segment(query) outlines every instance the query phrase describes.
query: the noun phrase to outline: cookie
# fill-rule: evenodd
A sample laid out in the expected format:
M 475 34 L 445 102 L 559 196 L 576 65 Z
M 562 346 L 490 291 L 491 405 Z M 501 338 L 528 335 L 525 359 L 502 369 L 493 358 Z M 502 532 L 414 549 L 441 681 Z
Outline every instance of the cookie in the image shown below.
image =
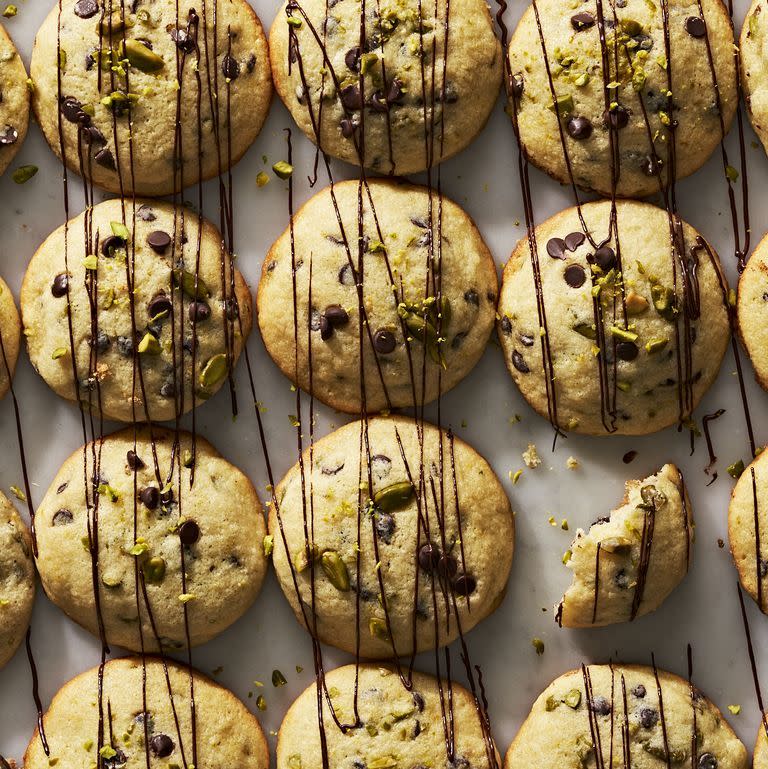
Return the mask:
M 190 211 L 161 202 L 137 202 L 135 210 L 127 202 L 124 211 L 119 200 L 108 200 L 94 207 L 90 215 L 82 214 L 50 234 L 29 262 L 21 292 L 22 319 L 31 363 L 49 386 L 58 394 L 119 421 L 168 421 L 210 398 L 226 381 L 252 328 L 251 292 L 237 269 L 232 277 L 229 263 L 221 249 L 221 235 L 210 223 Z M 68 306 L 72 316 L 72 339 L 68 319 Z M 77 386 L 72 362 L 74 348 Z M 128 269 L 133 292 L 128 291 Z
M 636 769 L 663 769 L 670 766 L 690 766 L 699 769 L 748 769 L 747 751 L 714 704 L 688 682 L 668 672 L 638 665 L 608 665 L 591 665 L 565 673 L 550 684 L 537 699 L 507 753 L 504 764 L 504 769 L 552 769 L 594 765 L 597 751 L 603 755 L 598 765 L 607 767 L 616 761 Z
M 20 149 L 26 136 L 29 122 L 30 102 L 30 92 L 27 82 L 27 74 L 22 60 L 10 37 L 4 27 L 0 24 L 0 87 L 2 91 L 2 98 L 0 102 L 0 174 L 4 173 Z
M 527 401 L 538 412 L 563 429 L 586 434 L 648 434 L 676 424 L 692 427 L 692 413 L 717 376 L 730 336 L 727 287 L 716 253 L 694 229 L 682 221 L 673 227 L 678 248 L 670 248 L 671 219 L 663 209 L 635 201 L 619 201 L 616 205 L 617 242 L 614 230 L 608 240 L 611 202 L 586 203 L 581 208 L 589 237 L 585 237 L 577 208 L 569 208 L 546 221 L 535 230 L 538 259 L 532 259 L 527 237 L 519 242 L 504 270 L 499 305 L 499 335 L 509 371 Z
M 308 548 L 304 533 L 301 466 L 291 468 L 276 490 L 280 519 L 272 507 L 268 523 L 274 544 L 273 561 L 280 585 L 300 622 L 305 623 L 294 585 L 295 577 L 303 605 L 310 606 L 314 595 L 317 635 L 322 641 L 353 653 L 356 648 L 355 617 L 359 605 L 359 651 L 364 658 L 392 658 L 393 646 L 399 656 L 417 652 L 444 645 L 458 637 L 458 624 L 465 633 L 496 609 L 504 597 L 514 547 L 514 521 L 507 496 L 489 464 L 466 443 L 443 431 L 441 458 L 439 430 L 425 422 L 420 443 L 418 423 L 407 417 L 377 417 L 367 423 L 368 454 L 360 453 L 362 422 L 352 422 L 314 444 L 311 456 L 308 448 L 304 457 L 307 520 L 314 520 L 314 542 Z M 313 501 L 309 507 L 310 487 Z
M 573 581 L 556 609 L 556 619 L 561 626 L 570 627 L 602 626 L 634 619 L 656 610 L 686 575 L 691 559 L 694 528 L 692 509 L 682 476 L 673 464 L 665 464 L 659 471 L 641 480 L 631 480 L 626 483 L 625 496 L 621 504 L 606 517 L 599 518 L 586 533 L 579 531 L 565 556 L 566 564 L 573 572 Z
M 768 768 L 768 726 L 764 725 L 768 723 L 768 719 L 764 719 L 760 726 L 754 750 L 753 769 L 764 769 Z
M 510 82 L 509 111 L 514 111 L 521 144 L 530 161 L 562 183 L 569 183 L 610 196 L 614 171 L 617 195 L 640 198 L 658 192 L 663 183 L 690 175 L 704 164 L 730 127 L 738 103 L 732 29 L 728 12 L 721 0 L 671 0 L 663 5 L 642 0 L 628 0 L 619 7 L 603 5 L 604 29 L 602 34 L 598 6 L 590 0 L 570 4 L 566 10 L 558 0 L 537 1 L 538 17 L 529 5 L 511 38 L 509 48 Z M 545 65 L 542 38 L 550 71 Z
M 361 48 L 360 5 L 352 0 L 341 0 L 329 4 L 322 0 L 305 0 L 299 4 L 285 0 L 270 30 L 270 59 L 276 90 L 302 131 L 328 155 L 387 174 L 400 175 L 420 172 L 459 152 L 471 142 L 483 128 L 498 98 L 502 69 L 502 51 L 495 36 L 488 7 L 482 0 L 442 0 L 428 5 L 406 0 L 389 0 L 368 8 Z
M 31 536 L 26 526 L 10 501 L 0 491 L 0 620 L 0 668 L 4 667 L 12 657 L 25 636 L 29 624 L 35 597 L 35 574 Z
M 441 693 L 438 680 L 430 675 L 413 671 L 413 690 L 406 690 L 394 669 L 364 664 L 359 667 L 358 698 L 359 725 L 343 733 L 336 724 L 325 699 L 323 699 L 323 719 L 329 767 L 365 766 L 370 767 L 472 767 L 476 769 L 489 769 L 496 752 L 492 742 L 485 738 L 471 693 L 456 683 L 452 684 L 452 708 L 448 701 L 448 682 L 443 680 Z M 323 765 L 321 748 L 317 690 L 314 683 L 296 699 L 286 714 L 279 731 L 277 749 L 277 769 L 295 769 L 299 767 L 319 767 Z M 355 665 L 348 665 L 325 673 L 325 680 L 336 717 L 343 724 L 354 723 Z M 455 731 L 453 757 L 448 756 L 447 720 L 452 715 L 451 723 Z
M 266 117 L 272 94 L 266 38 L 258 17 L 246 0 L 201 6 L 191 0 L 141 0 L 125 7 L 97 0 L 63 0 L 55 5 L 37 33 L 31 61 L 31 73 L 34 84 L 33 109 L 48 143 L 69 168 L 100 187 L 121 194 L 132 191 L 138 195 L 167 195 L 222 173 L 238 161 L 255 140 Z M 60 34 L 60 57 L 56 39 Z
M 732 492 L 728 514 L 728 529 L 731 554 L 739 574 L 739 579 L 744 590 L 756 601 L 763 612 L 768 614 L 768 505 L 765 501 L 768 490 L 768 453 L 762 451 L 747 468 L 743 470 Z
M 754 250 L 739 279 L 736 316 L 739 336 L 753 364 L 757 381 L 764 389 L 768 389 L 768 238 L 764 238 Z
M 754 130 L 764 147 L 768 148 L 768 91 L 765 80 L 765 61 L 764 49 L 766 37 L 765 5 L 759 0 L 753 0 L 744 21 L 739 42 L 741 73 L 741 82 L 748 115 Z
M 95 667 L 70 680 L 55 695 L 44 717 L 44 730 L 51 756 L 45 755 L 37 728 L 26 751 L 24 765 L 30 769 L 47 769 L 50 760 L 63 769 L 76 769 L 93 764 L 130 769 L 148 767 L 184 766 L 196 755 L 197 765 L 218 769 L 235 766 L 251 769 L 269 769 L 268 745 L 257 719 L 234 694 L 200 673 L 174 662 L 147 656 L 144 665 L 139 657 L 111 659 L 104 664 L 102 694 L 99 698 L 99 668 Z M 194 728 L 192 722 L 191 684 L 194 688 Z M 101 732 L 100 725 L 105 729 L 102 744 L 95 742 Z M 100 704 L 103 711 L 102 721 L 99 716 Z
M 186 647 L 185 610 L 191 645 L 199 645 L 221 633 L 249 608 L 259 592 L 267 569 L 263 545 L 265 528 L 260 501 L 248 477 L 224 459 L 204 438 L 180 431 L 173 461 L 174 432 L 153 427 L 154 443 L 148 428 L 139 428 L 134 445 L 134 428 L 127 428 L 73 453 L 62 465 L 37 510 L 38 568 L 46 595 L 76 622 L 97 636 L 99 615 L 94 598 L 93 562 L 97 567 L 100 613 L 108 643 L 139 651 L 159 649 L 158 638 L 166 651 Z M 83 476 L 95 480 L 88 494 L 91 510 L 86 509 Z M 98 555 L 89 556 L 89 518 L 94 552 L 98 538 Z M 141 600 L 137 609 L 137 586 Z
M 10 388 L 16 365 L 20 346 L 21 321 L 10 289 L 4 280 L 0 277 L 0 398 L 6 395 Z
M 472 220 L 454 202 L 430 194 L 426 188 L 371 179 L 363 196 L 364 213 L 362 292 L 367 323 L 362 338 L 367 413 L 430 402 L 457 384 L 478 363 L 494 324 L 497 287 L 496 265 Z M 311 388 L 316 398 L 339 410 L 361 413 L 361 349 L 357 276 L 359 272 L 358 223 L 358 183 L 350 180 L 325 189 L 310 199 L 294 218 L 293 231 L 287 229 L 273 245 L 264 262 L 257 297 L 258 322 L 266 348 L 283 373 L 306 390 L 310 389 L 309 345 L 311 349 Z M 294 286 L 291 243 L 293 237 L 298 312 L 294 306 Z M 442 249 L 431 246 L 441 232 Z M 441 302 L 436 301 L 439 281 Z M 343 226 L 335 218 L 337 209 Z

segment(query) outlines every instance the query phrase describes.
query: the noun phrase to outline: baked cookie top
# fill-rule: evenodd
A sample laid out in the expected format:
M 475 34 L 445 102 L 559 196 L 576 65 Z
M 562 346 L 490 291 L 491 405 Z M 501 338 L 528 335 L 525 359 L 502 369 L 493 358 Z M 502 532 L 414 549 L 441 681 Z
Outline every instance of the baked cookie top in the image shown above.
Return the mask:
M 0 669 L 10 660 L 23 639 L 28 628 L 34 602 L 36 585 L 31 536 L 26 526 L 13 505 L 4 494 L 0 493 Z
M 739 280 L 737 306 L 737 326 L 740 338 L 753 364 L 757 381 L 764 389 L 768 389 L 768 239 L 764 238 L 753 251 Z
M 269 755 L 267 743 L 258 721 L 236 696 L 197 671 L 193 671 L 170 660 L 147 656 L 144 663 L 138 656 L 107 660 L 103 670 L 103 694 L 98 697 L 99 667 L 92 668 L 67 682 L 54 697 L 44 717 L 44 729 L 51 755 L 45 755 L 37 728 L 25 753 L 24 765 L 32 769 L 45 769 L 51 760 L 64 769 L 80 769 L 85 764 L 102 763 L 106 766 L 133 769 L 150 766 L 156 769 L 175 764 L 184 766 L 196 752 L 198 765 L 219 769 L 237 766 L 246 769 L 269 769 Z M 100 704 L 103 709 L 104 744 L 98 745 Z M 191 676 L 194 688 L 195 738 L 192 727 Z M 107 718 L 108 707 L 112 720 Z
M 765 4 L 760 0 L 753 0 L 745 18 L 740 37 L 739 44 L 743 91 L 748 114 L 753 127 L 764 147 L 768 146 L 768 84 L 766 80 L 766 31 Z
M 514 542 L 514 523 L 510 505 L 502 486 L 486 461 L 466 443 L 442 431 L 442 438 L 437 428 L 425 422 L 420 437 L 417 423 L 406 417 L 377 418 L 348 424 L 318 442 L 304 454 L 304 482 L 306 505 L 302 503 L 302 472 L 297 463 L 275 489 L 280 518 L 274 508 L 270 509 L 269 526 L 274 545 L 273 561 L 280 584 L 299 621 L 306 625 L 294 584 L 295 577 L 303 606 L 310 607 L 314 598 L 317 636 L 324 642 L 354 653 L 356 646 L 355 617 L 359 606 L 360 655 L 370 658 L 392 658 L 394 648 L 398 655 L 411 654 L 415 642 L 418 652 L 445 645 L 467 631 L 496 609 L 502 600 L 511 565 Z M 304 534 L 305 516 L 314 532 L 314 541 L 308 544 Z M 361 436 L 368 442 L 369 452 L 361 451 Z
M 529 714 L 508 751 L 504 763 L 505 769 L 559 769 L 594 764 L 597 750 L 603 755 L 599 765 L 610 766 L 610 755 L 629 764 L 636 769 L 661 769 L 671 766 L 694 766 L 700 769 L 747 769 L 749 755 L 720 712 L 703 694 L 686 681 L 671 673 L 642 666 L 616 664 L 612 665 L 591 665 L 565 673 L 550 684 L 535 701 Z
M 641 0 L 627 0 L 619 6 L 602 5 L 602 26 L 597 5 L 591 0 L 564 5 L 556 0 L 542 0 L 528 7 L 512 36 L 509 48 L 511 110 L 518 104 L 515 117 L 525 154 L 533 163 L 564 184 L 574 180 L 577 185 L 610 196 L 614 169 L 618 195 L 639 198 L 658 192 L 674 163 L 676 179 L 688 176 L 704 164 L 730 126 L 737 104 L 733 34 L 727 9 L 720 0 L 672 0 L 663 7 L 668 9 L 668 24 L 664 25 L 662 5 Z
M 260 501 L 247 476 L 220 456 L 206 440 L 181 431 L 176 444 L 172 430 L 139 428 L 134 444 L 134 430 L 129 427 L 74 452 L 62 465 L 37 510 L 38 567 L 47 596 L 81 626 L 98 636 L 99 613 L 94 598 L 97 589 L 101 615 L 107 642 L 140 652 L 142 639 L 146 651 L 170 651 L 186 647 L 187 629 L 192 646 L 202 644 L 222 632 L 250 607 L 260 590 L 267 568 L 263 547 L 265 527 Z M 88 509 L 83 477 L 95 479 L 88 493 Z M 94 586 L 92 567 L 97 567 L 98 584 Z
M 6 282 L 0 277 L 0 399 L 8 393 L 17 362 L 20 344 L 21 324 L 19 313 L 16 307 L 12 293 Z
M 466 148 L 483 127 L 499 95 L 502 70 L 501 48 L 493 30 L 489 10 L 484 0 L 441 0 L 426 5 L 409 0 L 388 0 L 370 6 L 362 36 L 359 4 L 350 0 L 327 3 L 323 0 L 288 0 L 281 7 L 270 32 L 270 58 L 276 90 L 305 135 L 330 155 L 386 174 L 399 175 L 418 173 Z
M 758 733 L 754 750 L 753 769 L 766 769 L 768 766 L 768 742 L 767 733 L 768 729 L 763 721 L 761 722 Z
M 362 664 L 359 669 L 358 690 L 359 725 L 344 733 L 337 726 L 324 698 L 323 711 L 329 767 L 357 766 L 382 767 L 406 766 L 491 768 L 495 749 L 490 738 L 486 741 L 474 701 L 469 691 L 451 682 L 452 708 L 448 701 L 448 681 L 442 680 L 442 694 L 437 679 L 430 675 L 412 672 L 413 686 L 411 692 L 405 689 L 400 677 L 394 669 Z M 322 766 L 322 759 L 316 685 L 312 684 L 296 699 L 287 712 L 278 734 L 277 769 L 291 769 Z M 354 723 L 355 665 L 349 665 L 326 672 L 325 679 L 336 718 L 343 724 Z M 453 756 L 448 755 L 447 721 L 451 713 L 454 732 Z
M 470 217 L 457 204 L 422 187 L 373 179 L 362 188 L 356 181 L 341 182 L 314 195 L 295 216 L 293 224 L 275 242 L 264 261 L 257 297 L 259 326 L 267 350 L 284 374 L 304 389 L 310 390 L 309 345 L 311 349 L 311 390 L 317 398 L 335 408 L 359 415 L 361 408 L 361 345 L 367 413 L 389 408 L 413 406 L 432 401 L 466 376 L 482 355 L 493 326 L 498 283 L 492 256 Z M 364 213 L 362 233 L 358 225 L 358 198 L 361 193 Z M 360 298 L 367 324 L 360 335 Z M 296 299 L 294 304 L 294 265 Z
M 252 324 L 251 296 L 243 277 L 232 267 L 221 246 L 221 236 L 211 223 L 188 210 L 158 201 L 129 203 L 110 199 L 69 221 L 50 235 L 31 258 L 21 290 L 21 306 L 28 351 L 33 365 L 54 392 L 118 421 L 171 420 L 212 396 L 224 384 L 239 356 Z
M 31 59 L 31 74 L 34 84 L 33 109 L 50 147 L 72 170 L 108 191 L 141 195 L 167 195 L 227 170 L 242 156 L 256 138 L 267 115 L 272 93 L 266 38 L 259 20 L 247 0 L 231 0 L 203 6 L 190 0 L 142 0 L 126 5 L 98 0 L 65 0 L 55 5 L 38 31 Z
M 768 454 L 763 450 L 747 468 L 743 470 L 732 492 L 728 515 L 728 529 L 730 549 L 743 588 L 756 601 L 763 612 L 768 614 L 768 504 L 765 499 L 768 492 Z
M 573 581 L 556 609 L 556 620 L 564 627 L 602 626 L 634 619 L 657 609 L 687 573 L 690 563 L 694 530 L 693 513 L 682 476 L 673 464 L 665 464 L 659 471 L 641 480 L 627 480 L 624 500 L 608 516 L 599 518 L 586 533 L 579 531 L 566 555 L 566 564 L 573 572 Z
M 27 74 L 22 60 L 10 37 L 4 27 L 0 24 L 0 92 L 2 96 L 0 100 L 0 175 L 6 170 L 22 146 L 28 130 L 30 105 L 30 90 L 27 83 Z
M 500 292 L 498 332 L 509 371 L 530 406 L 563 429 L 588 434 L 648 434 L 677 423 L 691 426 L 692 412 L 717 376 L 730 336 L 727 287 L 716 253 L 693 228 L 657 207 L 634 201 L 617 201 L 613 227 L 610 200 L 581 205 L 586 235 L 577 208 L 566 209 L 538 226 L 535 232 L 537 256 L 532 258 L 527 237 L 519 242 L 505 268 Z M 671 231 L 677 245 L 672 249 Z

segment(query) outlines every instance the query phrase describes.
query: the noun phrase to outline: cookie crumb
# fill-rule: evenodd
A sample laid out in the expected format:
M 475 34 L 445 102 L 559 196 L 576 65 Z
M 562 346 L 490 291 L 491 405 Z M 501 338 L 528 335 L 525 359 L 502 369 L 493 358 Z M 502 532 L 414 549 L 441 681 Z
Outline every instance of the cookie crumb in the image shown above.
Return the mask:
M 522 457 L 526 466 L 532 469 L 537 467 L 541 464 L 541 460 L 538 454 L 535 444 L 529 444 L 527 449 L 522 453 Z
M 580 463 L 574 456 L 569 456 L 566 461 L 566 467 L 570 470 L 575 470 L 580 467 Z

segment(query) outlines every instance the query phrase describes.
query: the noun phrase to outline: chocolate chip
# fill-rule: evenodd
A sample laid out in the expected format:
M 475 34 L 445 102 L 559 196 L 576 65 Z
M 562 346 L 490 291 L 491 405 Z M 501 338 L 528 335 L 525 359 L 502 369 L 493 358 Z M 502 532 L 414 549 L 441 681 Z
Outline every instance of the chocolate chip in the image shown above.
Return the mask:
M 524 346 L 529 347 L 533 346 L 534 342 L 534 336 L 527 334 L 518 334 L 518 338 Z
M 700 755 L 698 763 L 698 769 L 717 769 L 718 765 L 718 762 L 715 756 L 711 753 L 705 753 Z
M 576 140 L 587 140 L 592 134 L 593 130 L 593 126 L 590 120 L 583 116 L 571 115 L 566 122 L 566 129 L 570 137 Z
M 158 488 L 154 486 L 149 486 L 140 490 L 139 495 L 141 501 L 148 509 L 153 510 L 157 508 L 160 500 L 160 493 Z
M 641 723 L 644 728 L 649 729 L 653 728 L 659 720 L 659 713 L 655 708 L 645 707 L 641 709 L 639 714 Z
M 568 234 L 565 238 L 565 244 L 568 250 L 572 252 L 576 250 L 580 246 L 583 244 L 586 238 L 583 232 L 578 231 Z
M 345 55 L 345 65 L 351 70 L 355 72 L 359 71 L 361 51 L 359 46 L 349 49 Z
M 430 543 L 422 546 L 419 551 L 418 556 L 419 564 L 422 570 L 430 574 L 437 568 L 440 561 L 440 552 L 436 545 Z
M 93 146 L 104 146 L 107 142 L 106 138 L 99 128 L 93 125 L 81 126 L 81 135 L 86 143 Z
M 458 566 L 457 560 L 452 555 L 444 554 L 439 559 L 437 566 L 438 573 L 444 577 L 453 578 L 457 572 Z
M 506 334 L 510 334 L 512 330 L 512 326 L 511 321 L 509 317 L 505 315 L 501 320 L 500 325 L 502 332 Z
M 176 390 L 173 380 L 170 379 L 164 382 L 159 391 L 160 395 L 167 398 L 174 397 Z
M 200 536 L 200 529 L 198 524 L 193 520 L 186 520 L 181 525 L 178 531 L 181 542 L 185 545 L 189 546 L 197 542 Z
M 54 515 L 52 519 L 52 526 L 58 526 L 67 525 L 73 522 L 73 515 L 71 511 L 66 509 L 59 509 Z
M 138 470 L 144 468 L 145 464 L 138 456 L 133 450 L 128 450 L 126 457 L 127 463 L 131 470 Z
M 107 236 L 102 243 L 101 250 L 102 255 L 108 258 L 113 258 L 118 250 L 125 247 L 125 241 L 121 238 L 115 235 Z
M 156 216 L 154 213 L 152 208 L 148 205 L 144 204 L 145 205 L 140 206 L 136 213 L 139 219 L 146 222 L 151 222 L 156 220 Z
M 376 90 L 370 97 L 368 101 L 368 105 L 372 111 L 379 113 L 383 113 L 387 112 L 389 108 L 382 90 Z
M 605 126 L 620 129 L 626 127 L 629 121 L 629 111 L 624 107 L 619 105 L 614 108 L 605 110 L 603 114 L 603 121 Z
M 638 453 L 636 450 L 630 450 L 623 455 L 622 460 L 624 464 L 629 464 L 637 457 Z
M 75 124 L 80 123 L 88 124 L 91 118 L 83 111 L 81 103 L 74 96 L 64 96 L 60 102 L 60 110 L 65 119 Z
M 626 361 L 631 361 L 637 358 L 638 354 L 638 348 L 632 341 L 620 341 L 616 347 L 616 354 L 619 359 Z
M 67 294 L 68 282 L 68 273 L 61 273 L 56 275 L 51 286 L 51 293 L 56 298 L 61 298 Z
M 386 477 L 390 472 L 392 461 L 387 455 L 380 454 L 372 456 L 370 464 L 372 472 L 380 478 Z
M 692 16 L 686 19 L 685 28 L 689 35 L 695 38 L 701 38 L 705 36 L 707 31 L 706 24 L 703 18 Z
M 387 329 L 379 329 L 374 333 L 373 340 L 373 345 L 376 351 L 381 354 L 388 354 L 394 351 L 396 347 L 396 339 L 394 333 Z
M 358 110 L 362 108 L 362 100 L 360 91 L 358 86 L 354 84 L 351 84 L 342 89 L 340 96 L 343 106 L 348 110 Z
M 349 321 L 349 316 L 346 310 L 338 304 L 326 306 L 323 314 L 333 328 L 338 328 L 347 325 Z
M 645 697 L 647 692 L 645 686 L 641 684 L 639 684 L 632 689 L 632 694 L 636 697 L 641 699 Z
M 603 696 L 599 695 L 592 698 L 589 704 L 589 708 L 598 715 L 605 716 L 611 712 L 611 703 Z
M 93 340 L 90 341 L 91 346 L 95 348 L 99 353 L 104 353 L 109 347 L 111 343 L 111 339 L 104 331 L 99 329 L 97 333 L 95 344 Z
M 253 72 L 255 68 L 256 62 L 257 60 L 255 54 L 252 53 L 247 61 L 246 65 L 246 69 L 249 74 Z
M 166 232 L 159 230 L 151 232 L 147 237 L 146 242 L 156 253 L 161 254 L 170 246 L 172 240 L 170 235 Z
M 153 754 L 159 758 L 165 758 L 171 755 L 175 748 L 174 741 L 168 736 L 164 734 L 155 734 L 150 741 L 150 747 Z
M 154 296 L 147 305 L 147 311 L 150 318 L 155 318 L 163 312 L 172 312 L 173 307 L 171 299 L 163 293 Z
M 189 304 L 188 313 L 189 320 L 193 323 L 203 322 L 209 319 L 211 314 L 211 308 L 206 302 L 200 301 L 194 301 Z
M 640 167 L 644 174 L 651 177 L 657 176 L 660 174 L 663 162 L 659 157 L 653 157 L 649 155 L 644 158 L 641 162 Z
M 184 29 L 179 28 L 175 28 L 170 31 L 170 36 L 180 50 L 185 53 L 191 53 L 195 48 L 195 41 L 191 35 Z
M 463 596 L 468 596 L 474 592 L 476 588 L 476 581 L 473 576 L 466 574 L 461 574 L 454 579 L 453 586 L 456 594 Z
M 74 6 L 74 12 L 79 18 L 86 19 L 93 17 L 98 11 L 98 4 L 96 0 L 77 0 Z
M 94 158 L 95 162 L 104 167 L 110 170 L 116 170 L 116 166 L 113 154 L 108 148 L 104 148 L 95 154 Z
M 423 712 L 425 707 L 425 702 L 421 694 L 415 691 L 412 693 L 412 697 L 414 704 L 419 712 Z
M 479 308 L 479 297 L 476 291 L 470 289 L 464 293 L 464 298 L 466 302 L 474 305 Z
M 0 134 L 0 145 L 5 146 L 15 144 L 18 139 L 18 130 L 9 124 L 7 124 Z
M 627 589 L 630 584 L 630 580 L 624 569 L 621 569 L 614 577 L 614 583 L 621 589 Z
M 552 258 L 563 259 L 567 249 L 564 239 L 555 237 L 548 240 L 546 247 L 547 252 Z
M 132 338 L 128 336 L 123 336 L 121 335 L 117 337 L 117 343 L 118 351 L 123 355 L 127 357 L 132 356 L 133 350 L 133 343 Z
M 114 748 L 114 755 L 108 758 L 102 757 L 101 759 L 103 769 L 115 769 L 115 767 L 124 766 L 127 762 L 127 758 L 124 752 L 118 748 Z
M 524 78 L 522 73 L 517 73 L 511 76 L 509 86 L 509 91 L 517 98 L 523 95 L 524 87 Z
M 237 60 L 228 54 L 224 56 L 222 63 L 222 72 L 225 78 L 229 79 L 231 81 L 236 79 L 240 73 L 240 66 Z
M 616 255 L 612 248 L 608 246 L 602 246 L 594 252 L 594 262 L 603 272 L 607 272 L 616 265 Z
M 319 327 L 320 335 L 322 340 L 328 340 L 332 336 L 333 332 L 333 327 L 325 315 L 320 315 L 319 320 Z
M 580 288 L 586 280 L 586 274 L 583 268 L 577 264 L 571 264 L 564 270 L 564 279 L 569 286 L 573 288 Z
M 356 115 L 351 118 L 342 118 L 339 123 L 342 134 L 345 138 L 351 138 L 359 124 L 359 120 Z
M 386 100 L 388 104 L 399 103 L 404 95 L 403 84 L 396 76 L 389 84 L 386 95 Z
M 56 492 L 57 494 L 61 494 L 68 486 L 68 482 L 65 482 L 58 486 Z
M 515 368 L 521 373 L 530 373 L 530 369 L 528 365 L 520 352 L 515 349 L 512 354 L 512 361 Z
M 172 489 L 168 489 L 162 492 L 160 498 L 162 503 L 166 506 L 172 504 L 174 500 L 174 493 Z
M 378 537 L 387 544 L 391 544 L 391 539 L 394 533 L 395 527 L 395 519 L 390 513 L 377 513 L 375 516 L 375 527 Z
M 581 12 L 571 16 L 571 23 L 573 28 L 577 31 L 585 30 L 595 25 L 595 17 L 590 12 Z

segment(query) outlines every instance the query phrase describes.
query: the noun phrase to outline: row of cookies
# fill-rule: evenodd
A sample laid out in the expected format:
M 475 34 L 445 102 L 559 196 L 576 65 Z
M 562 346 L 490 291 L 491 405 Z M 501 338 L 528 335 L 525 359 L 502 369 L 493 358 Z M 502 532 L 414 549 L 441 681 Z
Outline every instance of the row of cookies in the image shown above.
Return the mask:
M 480 132 L 496 102 L 507 55 L 509 108 L 528 159 L 559 180 L 610 195 L 645 196 L 660 191 L 674 166 L 676 179 L 692 173 L 705 162 L 731 124 L 737 105 L 740 78 L 755 129 L 764 139 L 766 115 L 761 59 L 765 23 L 760 0 L 754 2 L 741 33 L 742 70 L 738 78 L 731 21 L 721 0 L 708 0 L 695 9 L 683 2 L 669 3 L 667 11 L 638 0 L 610 10 L 592 2 L 575 4 L 569 16 L 555 0 L 539 0 L 527 9 L 503 54 L 486 5 L 479 0 L 438 3 L 432 12 L 410 3 L 390 3 L 369 14 L 362 29 L 354 2 L 342 0 L 329 9 L 321 0 L 283 5 L 272 28 L 269 48 L 259 20 L 245 0 L 203 19 L 190 3 L 151 3 L 151 7 L 105 8 L 95 1 L 68 0 L 55 6 L 38 32 L 31 62 L 32 106 L 48 143 L 70 168 L 106 190 L 147 195 L 166 195 L 225 171 L 245 153 L 260 131 L 271 103 L 272 82 L 301 129 L 328 154 L 390 175 L 416 173 L 459 152 Z M 4 32 L 1 169 L 8 165 L 26 134 L 29 106 L 26 72 Z M 614 152 L 611 127 L 617 129 L 622 149 Z
M 30 742 L 24 758 L 27 769 L 42 769 L 54 763 L 66 769 L 99 762 L 107 767 L 183 765 L 194 755 L 196 765 L 226 767 L 235 764 L 253 769 L 266 769 L 270 764 L 268 745 L 258 721 L 233 694 L 191 668 L 147 656 L 111 660 L 72 679 L 57 693 Z M 748 753 L 718 709 L 690 682 L 652 666 L 612 664 L 584 666 L 558 677 L 539 695 L 506 755 L 504 769 L 620 766 L 653 769 L 678 765 L 702 769 L 747 769 Z M 276 764 L 278 769 L 353 766 L 387 769 L 398 767 L 440 766 L 490 769 L 501 765 L 478 695 L 443 677 L 362 664 L 318 672 L 317 682 L 308 687 L 288 709 L 278 733 Z M 761 727 L 755 751 L 754 769 L 766 767 L 766 731 Z M 102 744 L 95 744 L 90 735 L 103 734 Z M 344 728 L 322 729 L 334 721 Z

